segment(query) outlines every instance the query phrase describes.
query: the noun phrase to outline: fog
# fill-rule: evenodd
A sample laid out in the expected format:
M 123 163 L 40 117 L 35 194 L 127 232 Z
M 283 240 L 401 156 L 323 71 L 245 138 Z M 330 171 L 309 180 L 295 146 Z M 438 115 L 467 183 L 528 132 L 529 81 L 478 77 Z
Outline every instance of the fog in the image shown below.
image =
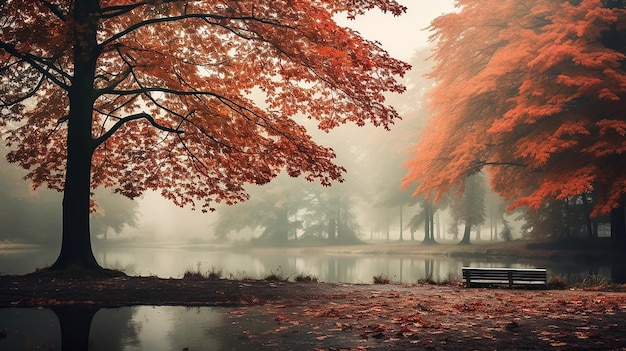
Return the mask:
M 429 33 L 426 29 L 432 19 L 440 15 L 454 10 L 453 1 L 448 0 L 426 3 L 405 0 L 399 2 L 407 6 L 407 13 L 399 17 L 394 17 L 376 10 L 354 20 L 347 20 L 339 16 L 337 20 L 342 24 L 353 28 L 361 33 L 366 39 L 378 41 L 392 56 L 407 61 L 414 60 L 414 68 L 407 78 L 411 81 L 420 80 L 424 71 L 422 60 L 426 55 L 422 52 L 420 56 L 415 56 L 419 50 L 423 50 L 427 47 Z M 181 244 L 195 238 L 208 239 L 212 237 L 212 225 L 217 219 L 220 213 L 220 206 L 217 212 L 206 214 L 179 208 L 155 193 L 146 193 L 144 197 L 138 200 L 140 214 L 137 226 L 125 228 L 122 237 L 150 237 L 159 241 L 173 241 Z M 364 127 L 344 126 L 332 131 L 328 134 L 317 131 L 313 125 L 308 126 L 309 130 L 322 145 L 332 147 L 338 155 L 338 163 L 345 166 L 348 170 L 346 186 L 367 180 L 352 176 L 358 172 L 347 164 L 352 157 L 350 149 L 359 149 L 366 152 L 360 156 L 371 158 L 364 149 L 377 144 L 387 144 L 396 139 L 399 133 L 407 133 L 411 136 L 415 136 L 417 131 L 407 129 L 415 116 L 406 116 L 389 133 L 369 126 Z M 414 100 L 416 92 L 412 94 L 406 93 L 401 96 L 391 96 L 389 102 L 403 114 L 410 113 L 419 102 Z M 231 238 L 236 239 L 242 237 L 236 233 L 231 233 Z M 370 161 L 372 167 L 379 167 L 375 160 Z M 400 153 L 406 152 L 411 145 L 406 145 L 407 149 L 397 151 Z M 393 236 L 399 236 L 397 227 Z M 399 187 L 399 183 L 389 185 Z M 364 227 L 368 233 L 370 228 Z M 406 142 L 415 142 L 410 139 Z
M 393 56 L 411 63 L 414 67 L 403 80 L 409 90 L 401 95 L 388 95 L 388 102 L 398 110 L 403 117 L 389 131 L 369 126 L 344 125 L 326 133 L 319 131 L 313 123 L 306 120 L 302 122 L 319 144 L 333 148 L 337 155 L 336 163 L 346 167 L 345 182 L 333 184 L 330 188 L 282 175 L 272 182 L 263 186 L 249 186 L 250 201 L 232 207 L 217 205 L 215 212 L 206 213 L 178 207 L 153 192 L 147 192 L 140 198 L 130 201 L 105 189 L 95 191 L 96 208 L 92 216 L 92 235 L 97 258 L 104 264 L 145 273 L 145 268 L 135 266 L 132 251 L 114 253 L 102 248 L 117 243 L 116 247 L 177 247 L 226 245 L 243 246 L 252 238 L 268 240 L 256 244 L 284 245 L 284 240 L 296 239 L 318 241 L 334 237 L 341 243 L 353 243 L 359 240 L 425 240 L 428 229 L 436 240 L 459 240 L 459 226 L 448 211 L 438 211 L 432 217 L 432 228 L 424 225 L 425 210 L 434 205 L 411 196 L 412 189 L 400 190 L 400 181 L 406 171 L 401 164 L 408 159 L 407 153 L 417 140 L 417 133 L 423 127 L 427 114 L 424 109 L 425 93 L 432 84 L 423 77 L 431 65 L 426 60 L 430 53 L 427 28 L 433 18 L 455 9 L 451 0 L 425 4 L 407 0 L 401 1 L 408 9 L 406 14 L 397 18 L 379 11 L 372 11 L 354 20 L 337 17 L 339 22 L 356 30 L 367 39 L 377 42 Z M 52 249 L 51 258 L 41 258 L 36 265 L 50 264 L 60 244 L 62 195 L 43 188 L 32 191 L 28 183 L 21 180 L 25 173 L 3 160 L 0 169 L 4 184 L 10 184 L 2 194 L 4 207 L 0 240 L 12 242 L 45 244 Z M 248 265 L 259 271 L 294 265 L 310 270 L 319 269 L 296 260 L 292 262 L 276 262 L 262 269 L 255 262 Z M 496 238 L 501 215 L 496 212 L 482 238 Z M 322 277 L 330 274 L 331 280 L 347 275 L 331 267 L 328 272 L 318 272 Z M 184 266 L 207 261 L 205 257 L 189 257 L 182 261 Z M 174 274 L 172 270 L 163 268 L 162 275 Z M 223 258 L 223 262 L 240 260 L 243 258 Z M 165 259 L 151 264 L 161 267 Z M 341 269 L 349 269 L 357 264 L 351 263 Z
M 372 11 L 354 20 L 349 20 L 337 15 L 338 23 L 355 29 L 366 39 L 377 41 L 394 57 L 406 61 L 410 60 L 418 49 L 426 47 L 430 33 L 427 28 L 430 24 L 431 20 L 443 14 L 454 11 L 454 5 L 452 0 L 444 0 L 433 2 L 402 0 L 399 3 L 407 7 L 407 12 L 401 16 L 396 17 L 376 11 Z
M 239 204 L 230 208 L 218 205 L 215 212 L 206 214 L 186 208 L 180 208 L 151 191 L 132 202 L 99 189 L 95 196 L 98 206 L 92 217 L 92 234 L 96 239 L 121 240 L 160 246 L 219 241 L 238 241 L 258 237 L 263 231 L 263 226 L 256 223 L 244 223 L 241 213 L 263 199 L 263 207 L 275 207 L 266 196 L 268 192 L 291 186 L 303 191 L 297 197 L 328 201 L 327 208 L 332 203 L 343 202 L 337 214 L 352 222 L 346 225 L 354 237 L 362 239 L 421 239 L 424 235 L 416 216 L 422 213 L 425 205 L 410 195 L 411 190 L 400 190 L 400 180 L 406 171 L 400 165 L 409 158 L 406 154 L 417 140 L 417 133 L 424 124 L 426 113 L 423 106 L 424 94 L 431 83 L 423 77 L 430 64 L 424 60 L 429 55 L 427 26 L 434 17 L 455 10 L 451 0 L 419 5 L 412 1 L 399 1 L 409 8 L 406 14 L 397 18 L 375 10 L 353 21 L 338 17 L 339 22 L 355 29 L 367 39 L 377 41 L 393 56 L 411 63 L 414 67 L 404 79 L 409 89 L 405 94 L 388 96 L 388 102 L 400 112 L 403 118 L 388 131 L 371 127 L 342 126 L 328 133 L 319 132 L 311 122 L 303 122 L 318 143 L 333 148 L 337 154 L 337 163 L 347 168 L 344 182 L 325 189 L 318 184 L 308 184 L 302 179 L 293 180 L 282 177 L 263 187 L 249 186 L 251 197 L 249 204 Z M 22 204 L 27 208 L 12 217 L 12 221 L 4 219 L 0 239 L 25 242 L 58 242 L 60 238 L 60 213 L 61 195 L 45 189 L 31 191 L 27 183 L 19 180 L 25 173 L 2 161 L 4 182 L 12 184 L 11 192 L 5 193 L 5 208 L 10 203 Z M 302 216 L 316 216 L 306 212 L 312 205 L 301 205 L 290 214 L 292 226 L 297 226 L 290 235 L 295 238 L 307 233 L 307 228 L 302 226 Z M 449 213 L 439 211 L 436 218 L 438 239 L 444 239 L 448 233 L 458 232 Z M 216 228 L 229 214 L 238 225 L 227 228 L 229 232 L 216 235 Z M 309 226 L 320 225 L 318 219 L 309 218 Z M 37 218 L 36 225 L 29 218 Z M 20 206 L 11 206 L 14 212 Z M 317 215 L 329 217 L 328 213 Z M 494 237 L 492 226 L 490 236 Z
M 346 168 L 345 181 L 326 188 L 317 183 L 309 183 L 302 179 L 291 179 L 283 174 L 265 186 L 249 185 L 250 201 L 232 206 L 215 205 L 217 211 L 208 213 L 178 207 L 151 191 L 132 201 L 99 188 L 95 193 L 96 206 L 90 222 L 97 259 L 105 264 L 145 273 L 145 266 L 137 267 L 134 251 L 115 252 L 105 248 L 113 245 L 117 248 L 157 247 L 164 248 L 200 247 L 209 250 L 225 245 L 248 248 L 250 239 L 255 239 L 251 246 L 284 245 L 293 238 L 309 243 L 355 243 L 360 241 L 401 240 L 459 242 L 464 228 L 449 208 L 454 208 L 450 202 L 440 205 L 410 195 L 413 189 L 400 189 L 400 181 L 407 171 L 401 166 L 409 157 L 407 153 L 415 143 L 428 115 L 424 105 L 426 91 L 433 85 L 424 76 L 432 64 L 425 59 L 430 55 L 427 28 L 433 18 L 454 10 L 452 0 L 426 4 L 408 1 L 401 1 L 408 9 L 406 14 L 397 18 L 374 10 L 353 21 L 338 17 L 339 23 L 352 27 L 369 40 L 376 41 L 393 56 L 408 62 L 414 67 L 403 79 L 408 89 L 404 94 L 388 95 L 388 103 L 395 107 L 403 117 L 388 131 L 370 126 L 345 125 L 325 133 L 318 130 L 313 122 L 303 119 L 303 123 L 319 144 L 333 148 L 337 155 L 336 163 Z M 32 191 L 28 183 L 21 179 L 26 172 L 1 160 L 0 176 L 6 186 L 0 194 L 3 207 L 1 220 L 0 239 L 6 242 L 45 244 L 52 251 L 51 258 L 40 258 L 38 265 L 50 264 L 60 245 L 61 223 L 61 194 L 42 188 Z M 514 239 L 520 237 L 521 222 L 516 220 L 518 214 L 504 215 L 502 202 L 492 194 L 487 194 L 485 203 L 487 216 L 480 227 L 472 232 L 472 240 L 491 240 L 500 238 L 502 229 L 508 229 Z M 336 265 L 322 269 L 295 256 L 292 261 L 273 262 L 262 268 L 257 258 L 223 257 L 220 262 L 232 262 L 230 272 L 237 269 L 237 262 L 250 259 L 247 269 L 266 272 L 282 267 L 298 267 L 303 270 L 314 270 L 320 275 L 338 279 L 349 274 L 339 271 Z M 212 264 L 204 255 L 196 256 L 185 252 L 179 265 Z M 161 267 L 162 276 L 185 270 L 171 263 L 167 269 L 163 259 L 152 262 L 152 267 Z M 353 262 L 343 267 L 354 274 L 357 263 Z M 427 274 L 434 264 L 418 263 L 420 267 L 429 267 L 422 275 Z M 366 270 L 358 279 L 368 276 L 372 271 Z
M 247 184 L 248 200 L 234 205 L 213 203 L 209 212 L 179 207 L 150 190 L 131 200 L 104 188 L 93 189 L 90 223 L 92 257 L 108 280 L 69 265 L 71 275 L 49 276 L 49 269 L 71 241 L 66 235 L 61 252 L 63 194 L 25 181 L 27 171 L 7 162 L 7 145 L 0 144 L 0 278 L 9 278 L 0 318 L 0 349 L 39 348 L 131 350 L 264 349 L 344 349 L 348 342 L 361 348 L 463 348 L 468 339 L 487 346 L 529 344 L 531 348 L 618 345 L 625 298 L 612 289 L 626 287 L 624 254 L 612 246 L 609 217 L 592 218 L 587 207 L 594 195 L 587 193 L 543 203 L 538 210 L 526 207 L 508 211 L 511 204 L 489 189 L 489 167 L 499 163 L 481 162 L 482 155 L 466 159 L 480 166 L 450 167 L 450 157 L 420 145 L 420 155 L 440 163 L 430 168 L 414 167 L 421 177 L 403 189 L 402 182 L 428 119 L 439 122 L 422 134 L 436 138 L 455 115 L 428 109 L 428 92 L 455 84 L 436 84 L 426 77 L 433 64 L 428 28 L 432 19 L 455 10 L 453 0 L 426 1 L 396 0 L 409 8 L 400 18 L 374 10 L 352 21 L 338 16 L 336 22 L 352 28 L 413 68 L 400 80 L 408 89 L 402 94 L 388 94 L 385 99 L 402 117 L 387 130 L 370 126 L 341 125 L 325 133 L 304 116 L 294 116 L 320 146 L 332 148 L 336 155 L 334 163 L 347 169 L 342 179 L 327 187 L 282 173 L 264 185 Z M 414 195 L 417 183 L 440 179 L 426 170 L 461 170 L 464 184 L 435 200 L 423 194 Z M 453 135 L 477 142 L 471 148 L 492 147 L 482 135 L 469 139 L 466 128 L 454 128 Z M 259 88 L 249 95 L 262 109 L 267 100 Z M 446 147 L 457 144 L 439 136 L 435 143 Z M 445 95 L 445 104 L 464 93 Z M 251 152 L 245 147 L 222 155 Z M 505 289 L 469 289 L 474 285 Z M 190 181 L 184 171 L 177 180 Z M 56 6 L 44 4 L 58 16 Z M 472 111 L 464 115 L 485 117 Z M 184 147 L 192 154 L 200 149 Z

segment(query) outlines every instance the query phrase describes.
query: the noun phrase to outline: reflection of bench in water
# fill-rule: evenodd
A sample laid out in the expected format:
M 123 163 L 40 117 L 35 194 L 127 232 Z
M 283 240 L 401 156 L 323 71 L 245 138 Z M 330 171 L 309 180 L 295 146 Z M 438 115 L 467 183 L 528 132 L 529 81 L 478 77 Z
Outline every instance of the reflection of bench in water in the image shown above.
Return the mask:
M 487 285 L 507 284 L 511 288 L 515 285 L 545 287 L 547 282 L 547 276 L 546 269 L 532 269 L 510 268 L 484 268 L 462 267 L 462 271 L 463 279 L 467 287 Z

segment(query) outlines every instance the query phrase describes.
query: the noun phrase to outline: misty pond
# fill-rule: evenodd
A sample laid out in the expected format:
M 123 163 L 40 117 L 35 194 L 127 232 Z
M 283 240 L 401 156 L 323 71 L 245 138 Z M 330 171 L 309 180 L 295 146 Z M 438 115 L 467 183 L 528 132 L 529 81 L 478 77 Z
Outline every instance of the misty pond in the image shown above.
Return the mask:
M 299 349 L 298 345 L 289 345 L 263 344 L 249 336 L 260 335 L 271 332 L 276 326 L 276 322 L 264 314 L 261 306 L 245 307 L 245 313 L 235 308 L 213 307 L 198 307 L 190 308 L 174 306 L 136 306 L 119 308 L 92 310 L 60 310 L 25 308 L 0 309 L 0 326 L 7 331 L 7 337 L 0 339 L 0 350 L 102 350 L 109 351 L 124 350 L 128 351 L 141 350 L 159 351 L 164 350 L 273 350 L 278 346 Z M 299 344 L 311 342 L 315 335 L 303 335 L 295 340 L 292 338 L 284 341 Z M 92 318 L 90 326 L 88 318 Z
M 427 278 L 437 281 L 442 281 L 451 278 L 460 279 L 462 266 L 491 267 L 514 267 L 529 268 L 540 267 L 548 269 L 548 276 L 557 274 L 571 282 L 580 281 L 590 275 L 611 276 L 610 266 L 582 262 L 578 264 L 570 263 L 560 265 L 556 262 L 542 263 L 538 265 L 522 264 L 513 260 L 481 258 L 458 258 L 395 254 L 355 254 L 350 252 L 331 254 L 313 248 L 293 250 L 283 248 L 269 249 L 223 249 L 211 247 L 129 247 L 104 248 L 95 246 L 94 253 L 101 266 L 124 271 L 127 275 L 156 276 L 163 278 L 182 278 L 185 271 L 198 271 L 205 274 L 209 272 L 221 272 L 221 278 L 238 279 L 248 278 L 261 279 L 273 273 L 293 281 L 298 274 L 314 276 L 323 282 L 372 283 L 374 276 L 385 275 L 395 282 L 414 283 Z M 0 250 L 0 274 L 23 274 L 32 272 L 37 268 L 49 266 L 55 260 L 58 250 L 30 249 L 26 250 Z
M 0 309 L 0 329 L 6 330 L 8 336 L 0 339 L 0 350 L 46 349 L 50 350 L 85 349 L 84 344 L 92 350 L 206 350 L 276 349 L 276 345 L 265 345 L 247 335 L 260 335 L 271 332 L 275 325 L 264 316 L 262 305 L 242 308 L 222 307 L 139 306 L 107 309 L 95 309 L 68 306 L 55 309 L 19 308 Z M 181 278 L 186 270 L 205 272 L 212 270 L 222 271 L 222 278 L 261 278 L 277 272 L 292 281 L 297 274 L 312 275 L 325 282 L 372 283 L 373 276 L 384 274 L 396 282 L 415 283 L 425 278 L 441 281 L 451 277 L 459 279 L 462 265 L 489 267 L 534 267 L 510 261 L 492 261 L 485 259 L 456 259 L 445 257 L 421 257 L 417 255 L 332 254 L 306 249 L 274 249 L 228 250 L 206 247 L 201 249 L 188 247 L 170 248 L 157 247 L 147 248 L 125 248 L 105 249 L 95 247 L 95 256 L 103 266 L 122 270 L 131 275 Z M 51 264 L 57 256 L 58 250 L 31 249 L 27 250 L 0 250 L 0 271 L 4 274 L 23 274 Z M 610 266 L 565 266 L 548 266 L 548 275 L 558 274 L 570 280 L 580 280 L 591 274 L 610 275 Z M 279 345 L 290 349 L 300 349 L 303 344 L 315 345 L 315 335 L 302 335 L 284 342 L 297 342 L 301 345 Z M 82 332 L 76 324 L 86 326 Z

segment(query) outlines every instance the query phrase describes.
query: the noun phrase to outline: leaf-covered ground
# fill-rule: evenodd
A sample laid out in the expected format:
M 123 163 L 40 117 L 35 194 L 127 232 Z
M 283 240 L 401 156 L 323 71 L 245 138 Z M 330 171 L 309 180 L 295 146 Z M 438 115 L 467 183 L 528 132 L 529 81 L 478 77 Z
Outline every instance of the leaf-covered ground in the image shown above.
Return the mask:
M 142 305 L 233 306 L 230 316 L 234 321 L 247 319 L 263 320 L 266 327 L 256 330 L 233 330 L 237 337 L 253 348 L 281 350 L 357 350 L 361 349 L 496 350 L 508 349 L 545 350 L 626 350 L 626 293 L 576 290 L 533 290 L 466 288 L 459 285 L 401 285 L 395 284 L 379 285 L 279 282 L 257 281 L 163 279 L 151 277 L 120 277 L 101 279 L 85 279 L 55 278 L 44 273 L 25 276 L 0 276 L 0 307 L 78 305 L 108 307 Z

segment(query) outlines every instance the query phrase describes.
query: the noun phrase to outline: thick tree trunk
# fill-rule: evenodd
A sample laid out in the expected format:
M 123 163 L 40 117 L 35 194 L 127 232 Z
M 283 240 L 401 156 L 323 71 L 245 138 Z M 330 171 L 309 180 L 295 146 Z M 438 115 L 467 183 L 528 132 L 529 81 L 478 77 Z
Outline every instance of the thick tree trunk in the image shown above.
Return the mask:
M 100 267 L 93 255 L 89 225 L 90 191 L 90 179 L 91 153 L 85 146 L 81 147 L 77 145 L 76 136 L 68 137 L 68 156 L 65 187 L 62 212 L 63 228 L 61 251 L 56 261 L 51 268 L 58 270 L 78 269 L 85 270 L 99 269 Z
M 94 147 L 94 143 L 91 132 L 92 124 L 92 114 L 95 97 L 93 85 L 97 55 L 96 24 L 93 15 L 98 7 L 98 1 L 94 0 L 76 2 L 74 15 L 77 27 L 83 29 L 76 32 L 74 52 L 74 75 L 69 93 L 69 102 L 70 106 L 68 118 L 67 154 L 66 177 L 64 191 L 62 215 L 63 224 L 62 245 L 59 256 L 51 268 L 55 270 L 97 270 L 101 269 L 92 252 L 89 224 L 91 163 Z

